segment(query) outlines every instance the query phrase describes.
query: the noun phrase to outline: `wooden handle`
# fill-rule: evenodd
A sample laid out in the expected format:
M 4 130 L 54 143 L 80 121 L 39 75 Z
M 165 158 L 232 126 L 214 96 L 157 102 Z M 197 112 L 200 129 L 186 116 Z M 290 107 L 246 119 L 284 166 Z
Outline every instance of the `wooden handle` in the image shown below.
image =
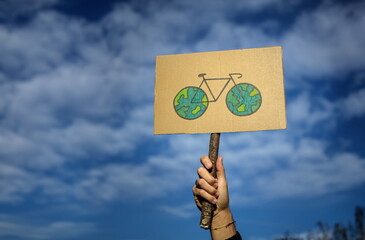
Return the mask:
M 210 172 L 215 179 L 216 177 L 216 163 L 218 156 L 219 147 L 220 133 L 212 133 L 210 137 L 209 152 L 208 156 L 212 162 L 213 167 L 212 168 Z M 204 200 L 202 203 L 202 207 L 200 223 L 200 227 L 206 229 L 210 229 L 211 227 L 212 217 L 216 206 L 207 201 Z

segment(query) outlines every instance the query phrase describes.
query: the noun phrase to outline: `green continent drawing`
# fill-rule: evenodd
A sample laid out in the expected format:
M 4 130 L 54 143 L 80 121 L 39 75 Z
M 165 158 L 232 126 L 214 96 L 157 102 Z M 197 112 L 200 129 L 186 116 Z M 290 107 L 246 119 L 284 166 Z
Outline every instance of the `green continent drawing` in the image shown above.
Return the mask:
M 260 93 L 258 89 L 254 86 L 250 84 L 246 83 L 242 83 L 234 86 L 228 93 L 226 99 L 226 103 L 229 110 L 234 114 L 240 116 L 246 116 L 255 113 L 260 107 L 262 102 L 262 98 Z
M 188 120 L 192 120 L 197 118 L 201 116 L 206 110 L 208 106 L 208 101 L 206 93 L 201 89 L 197 87 L 186 87 L 179 91 L 177 95 L 175 97 L 173 102 L 174 108 L 177 114 L 181 117 Z

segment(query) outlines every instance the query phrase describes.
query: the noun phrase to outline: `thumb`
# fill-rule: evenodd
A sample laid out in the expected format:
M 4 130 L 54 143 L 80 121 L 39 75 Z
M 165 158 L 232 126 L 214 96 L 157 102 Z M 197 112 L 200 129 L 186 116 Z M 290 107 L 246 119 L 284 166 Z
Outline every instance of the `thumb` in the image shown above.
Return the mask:
M 226 179 L 225 170 L 223 163 L 223 159 L 220 155 L 220 157 L 218 157 L 216 164 L 216 170 L 217 178 L 219 179 L 224 178 L 222 179 Z

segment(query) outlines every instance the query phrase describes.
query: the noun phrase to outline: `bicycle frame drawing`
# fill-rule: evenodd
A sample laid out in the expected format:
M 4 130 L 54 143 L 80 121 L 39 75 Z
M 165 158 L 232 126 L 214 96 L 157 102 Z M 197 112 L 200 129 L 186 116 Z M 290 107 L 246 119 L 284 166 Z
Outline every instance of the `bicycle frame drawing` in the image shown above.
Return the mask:
M 237 85 L 232 76 L 234 75 L 238 75 L 237 79 L 242 77 L 242 74 L 240 73 L 230 73 L 229 76 L 231 77 L 227 78 L 205 78 L 206 73 L 202 73 L 197 76 L 202 78 L 202 82 L 200 84 L 198 88 L 201 89 L 203 84 L 205 83 L 206 87 L 207 87 L 209 92 L 210 92 L 211 96 L 213 96 L 213 100 L 209 100 L 206 102 L 215 102 L 218 100 L 225 89 L 230 82 L 231 80 L 233 83 L 235 87 Z M 217 97 L 215 97 L 207 81 L 227 81 L 223 88 L 222 89 L 219 93 Z M 195 98 L 198 91 L 197 92 L 192 98 L 192 103 L 200 103 L 203 101 L 194 101 Z

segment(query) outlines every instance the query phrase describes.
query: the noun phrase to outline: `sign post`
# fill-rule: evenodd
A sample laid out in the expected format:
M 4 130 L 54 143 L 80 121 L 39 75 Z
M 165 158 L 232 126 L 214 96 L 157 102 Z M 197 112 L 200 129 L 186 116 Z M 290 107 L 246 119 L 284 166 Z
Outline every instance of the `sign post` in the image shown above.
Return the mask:
M 261 48 L 184 54 L 156 56 L 154 121 L 154 134 L 186 134 L 211 133 L 209 152 L 209 157 L 213 163 L 213 168 L 211 173 L 215 178 L 215 162 L 218 155 L 220 133 L 229 132 L 237 132 L 286 129 L 284 82 L 282 60 L 282 47 L 277 47 Z M 202 206 L 201 228 L 210 228 L 212 213 L 214 206 L 206 202 Z
M 212 162 L 213 167 L 212 168 L 210 173 L 211 173 L 214 178 L 216 178 L 216 163 L 218 156 L 219 149 L 220 133 L 212 133 L 210 136 L 210 140 L 208 157 Z M 211 227 L 212 217 L 214 210 L 215 206 L 209 202 L 207 201 L 203 201 L 202 204 L 201 216 L 200 223 L 200 227 L 206 229 L 210 229 Z

